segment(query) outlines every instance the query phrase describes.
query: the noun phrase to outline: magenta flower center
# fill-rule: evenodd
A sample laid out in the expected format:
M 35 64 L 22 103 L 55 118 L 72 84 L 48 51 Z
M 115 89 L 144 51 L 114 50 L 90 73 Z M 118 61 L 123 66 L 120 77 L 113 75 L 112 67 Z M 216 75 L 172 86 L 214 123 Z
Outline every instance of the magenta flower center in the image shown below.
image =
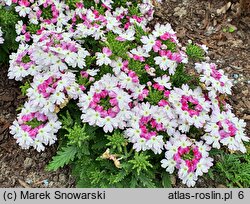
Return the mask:
M 164 131 L 165 129 L 162 123 L 157 123 L 155 119 L 150 116 L 145 117 L 144 115 L 140 120 L 139 122 L 139 126 L 141 131 L 140 137 L 144 138 L 148 140 L 152 137 L 157 136 L 157 132 Z
M 108 116 L 109 116 L 112 118 L 116 117 L 120 110 L 117 98 L 115 97 L 117 96 L 115 92 L 106 90 L 103 90 L 99 93 L 95 93 L 92 100 L 89 105 L 89 107 L 100 113 L 101 117 L 104 118 Z
M 219 127 L 219 133 L 221 137 L 221 139 L 223 139 L 229 137 L 234 137 L 238 129 L 235 127 L 234 123 L 233 123 L 227 119 L 225 119 L 225 120 L 217 122 L 217 124 Z
M 194 172 L 196 170 L 197 166 L 197 165 L 202 157 L 202 155 L 199 150 L 197 146 L 192 146 L 194 147 L 184 147 L 186 148 L 180 147 L 178 148 L 178 152 L 174 155 L 173 159 L 177 162 L 177 166 L 180 167 L 180 164 L 184 161 L 186 165 L 188 168 L 188 172 Z
M 54 77 L 49 77 L 49 78 L 42 83 L 43 84 L 38 85 L 38 92 L 43 95 L 44 98 L 47 98 L 56 91 L 56 88 L 58 84 L 59 80 L 61 80 L 61 78 L 57 79 L 53 78 Z
M 203 108 L 202 107 L 199 103 L 199 101 L 191 96 L 182 96 L 181 101 L 180 101 L 182 105 L 182 109 L 183 111 L 187 111 L 191 117 L 195 115 L 198 116 L 199 116 L 199 115 Z
M 37 112 L 36 113 L 32 113 L 24 115 L 21 119 L 23 124 L 21 124 L 21 129 L 29 133 L 29 135 L 31 138 L 35 138 L 38 133 L 39 130 L 44 127 L 48 120 L 47 116 L 41 113 Z

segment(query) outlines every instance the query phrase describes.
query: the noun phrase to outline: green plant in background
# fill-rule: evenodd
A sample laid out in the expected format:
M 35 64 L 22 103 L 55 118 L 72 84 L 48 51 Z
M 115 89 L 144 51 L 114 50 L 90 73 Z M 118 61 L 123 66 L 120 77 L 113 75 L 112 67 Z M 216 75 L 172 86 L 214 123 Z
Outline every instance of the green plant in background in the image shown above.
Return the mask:
M 18 46 L 18 42 L 15 41 L 17 35 L 15 29 L 16 31 L 15 26 L 19 19 L 18 15 L 15 12 L 13 7 L 1 7 L 0 5 L 0 27 L 1 27 L 4 34 L 3 36 L 5 40 L 3 45 L 0 46 L 0 64 L 8 61 L 8 58 L 11 52 L 17 50 Z
M 250 186 L 250 151 L 246 154 L 242 154 L 238 153 L 228 154 L 221 150 L 213 150 L 212 153 L 213 154 L 217 156 L 217 161 L 214 167 L 210 170 L 209 175 L 210 179 L 211 179 L 217 182 L 215 183 L 220 183 L 225 185 L 228 187 L 233 188 L 237 187 L 244 188 L 249 188 Z
M 222 29 L 223 33 L 224 32 L 232 33 L 236 31 L 238 29 L 234 26 L 230 25 L 231 26 L 227 26 Z
M 186 48 L 186 52 L 190 60 L 191 59 L 197 61 L 204 60 L 205 52 L 201 47 L 192 43 L 189 43 Z
M 27 91 L 31 86 L 29 81 L 27 81 L 22 85 L 20 86 L 21 92 L 24 97 L 27 93 Z

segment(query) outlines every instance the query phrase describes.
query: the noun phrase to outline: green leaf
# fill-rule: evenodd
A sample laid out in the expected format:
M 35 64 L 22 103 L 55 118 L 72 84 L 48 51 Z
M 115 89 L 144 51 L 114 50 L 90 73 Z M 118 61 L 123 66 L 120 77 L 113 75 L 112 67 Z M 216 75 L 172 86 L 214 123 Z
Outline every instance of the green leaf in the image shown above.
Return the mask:
M 163 41 L 163 45 L 164 43 L 167 47 L 167 50 L 170 50 L 172 52 L 176 52 L 177 50 L 176 45 L 177 47 L 176 43 L 173 42 L 169 40 L 165 40 L 167 41 Z
M 124 137 L 123 132 L 122 134 L 119 130 L 115 130 L 113 134 L 111 135 L 105 135 L 109 141 L 110 142 L 106 145 L 109 146 L 114 150 L 117 150 L 119 153 L 122 152 L 124 146 L 125 148 L 128 143 L 127 139 Z
M 228 30 L 228 32 L 232 33 L 233 32 L 236 30 L 234 27 L 229 27 Z
M 158 104 L 160 100 L 164 98 L 164 94 L 163 91 L 161 91 L 154 89 L 150 88 L 149 91 L 149 93 L 147 99 L 150 103 L 152 105 L 156 105 Z
M 170 80 L 172 84 L 172 86 L 177 87 L 181 87 L 183 83 L 184 84 L 191 83 L 193 84 L 193 77 L 185 72 L 184 67 L 184 65 L 183 64 L 179 64 L 176 70 L 175 74 L 170 77 Z
M 133 188 L 137 187 L 138 183 L 137 185 L 137 179 L 133 176 L 130 182 L 130 188 Z
M 135 29 L 136 33 L 135 34 L 135 38 L 137 43 L 141 43 L 141 40 L 142 36 L 147 36 L 147 32 L 143 30 L 143 28 L 141 26 L 137 25 L 135 25 Z
M 64 115 L 62 114 L 60 115 L 62 119 L 60 121 L 62 122 L 63 128 L 67 130 L 69 128 L 73 126 L 73 122 L 74 122 L 68 110 L 67 110 L 65 114 Z
M 118 183 L 124 180 L 127 175 L 127 173 L 126 172 L 122 170 L 123 171 L 121 171 L 117 174 L 112 177 L 111 176 L 110 183 L 113 184 Z
M 152 168 L 153 167 L 148 160 L 149 158 L 149 156 L 143 153 L 140 153 L 140 154 L 136 152 L 134 158 L 131 160 L 127 162 L 131 163 L 133 165 L 132 169 L 135 169 L 137 173 L 137 175 L 140 175 L 143 170 L 146 171 L 150 168 Z
M 205 55 L 205 51 L 200 47 L 197 45 L 191 43 L 187 45 L 186 52 L 189 58 L 193 59 L 194 60 L 203 60 Z
M 31 86 L 29 81 L 26 81 L 25 84 L 20 86 L 22 95 L 25 96 L 27 93 L 27 91 Z
M 138 177 L 143 186 L 144 187 L 151 188 L 155 188 L 156 187 L 152 179 L 145 174 L 143 174 L 139 177 Z
M 68 164 L 75 159 L 76 155 L 78 151 L 78 148 L 75 146 L 69 146 L 65 147 L 62 147 L 61 150 L 58 151 L 56 156 L 53 157 L 51 162 L 50 162 L 46 168 L 46 170 L 51 171 L 55 171 L 61 167 L 62 167 Z
M 164 188 L 168 188 L 172 187 L 171 183 L 171 179 L 169 173 L 165 172 L 163 172 L 162 175 L 162 184 Z

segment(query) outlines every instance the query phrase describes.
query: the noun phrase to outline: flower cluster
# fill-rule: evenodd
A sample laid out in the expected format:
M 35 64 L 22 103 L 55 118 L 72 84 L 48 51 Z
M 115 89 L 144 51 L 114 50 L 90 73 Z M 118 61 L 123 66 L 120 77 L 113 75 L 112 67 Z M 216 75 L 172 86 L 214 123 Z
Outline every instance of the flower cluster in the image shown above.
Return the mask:
M 217 93 L 224 94 L 231 94 L 231 91 L 232 83 L 228 78 L 228 77 L 224 75 L 224 71 L 222 70 L 217 70 L 217 68 L 215 64 L 213 63 L 209 64 L 209 63 L 204 62 L 202 63 L 197 63 L 195 64 L 195 68 L 199 74 L 200 73 L 201 73 L 200 80 L 202 82 L 206 85 L 206 87 L 209 92 L 209 96 L 211 97 L 215 97 L 219 94 Z
M 163 108 L 155 106 L 152 106 L 148 103 L 143 103 L 138 105 L 132 109 L 132 114 L 131 120 L 128 127 L 129 127 L 125 132 L 125 136 L 128 137 L 130 142 L 134 143 L 134 147 L 137 151 L 146 150 L 150 149 L 154 151 L 154 153 L 161 153 L 164 145 L 163 137 L 164 136 L 160 134 L 167 130 L 167 124 L 169 120 L 166 113 L 163 112 Z
M 91 125 L 96 125 L 103 128 L 104 132 L 111 132 L 115 129 L 120 128 L 118 129 L 123 129 L 126 127 L 126 123 L 130 118 L 130 109 L 129 104 L 131 101 L 131 96 L 122 89 L 118 78 L 108 74 L 103 76 L 100 80 L 94 83 L 87 94 L 82 94 L 79 99 L 79 104 L 78 104 L 82 111 L 82 118 L 81 116 L 83 122 L 87 122 Z
M 17 142 L 22 148 L 27 149 L 33 147 L 39 151 L 44 150 L 46 145 L 51 145 L 55 143 L 56 139 L 56 134 L 61 127 L 61 122 L 58 121 L 57 115 L 52 113 L 44 114 L 39 111 L 35 108 L 33 108 L 29 102 L 26 102 L 20 114 L 18 114 L 17 120 L 13 122 L 13 124 L 10 128 L 10 133 L 13 134 L 15 139 L 17 139 Z
M 207 172 L 212 165 L 212 160 L 209 156 L 210 148 L 219 148 L 223 145 L 234 151 L 246 152 L 244 142 L 249 140 L 244 131 L 245 124 L 243 120 L 239 120 L 232 112 L 231 107 L 224 99 L 224 95 L 229 94 L 232 84 L 222 71 L 217 69 L 215 64 L 210 64 L 203 62 L 195 64 L 194 69 L 200 76 L 194 81 L 182 80 L 182 75 L 186 74 L 184 67 L 188 60 L 188 56 L 178 41 L 175 33 L 170 24 L 162 25 L 158 23 L 153 29 L 148 26 L 148 22 L 153 18 L 154 6 L 150 0 L 144 0 L 137 2 L 119 2 L 108 0 L 85 1 L 33 0 L 7 0 L 6 5 L 14 5 L 16 11 L 22 19 L 16 24 L 16 31 L 18 35 L 16 39 L 20 44 L 17 52 L 11 54 L 8 77 L 19 81 L 33 79 L 27 91 L 28 100 L 17 119 L 10 128 L 19 145 L 23 148 L 33 147 L 39 151 L 44 150 L 45 146 L 53 144 L 56 140 L 56 134 L 61 125 L 56 114 L 69 103 L 75 99 L 81 112 L 81 121 L 97 128 L 104 134 L 108 132 L 119 131 L 132 143 L 135 151 L 151 151 L 160 156 L 166 150 L 166 157 L 162 161 L 162 167 L 172 174 L 176 168 L 181 181 L 189 186 L 193 186 L 198 177 Z M 196 141 L 191 138 L 190 130 L 196 130 Z
M 214 111 L 210 121 L 205 125 L 205 129 L 207 133 L 203 136 L 203 138 L 206 142 L 208 144 L 215 148 L 220 148 L 220 143 L 228 147 L 230 150 L 235 151 L 239 150 L 244 153 L 246 149 L 243 142 L 249 140 L 249 139 L 244 133 L 244 128 L 246 127 L 246 123 L 241 119 L 239 119 L 229 110 L 227 111 L 218 112 L 220 111 Z
M 203 175 L 203 173 L 207 173 L 209 168 L 213 165 L 213 159 L 208 156 L 209 154 L 210 147 L 202 142 L 194 142 L 187 137 L 186 135 L 176 134 L 175 137 L 170 138 L 168 142 L 167 142 L 165 146 L 166 150 L 165 156 L 166 158 L 161 161 L 163 168 L 166 168 L 166 172 L 173 173 L 175 168 L 178 169 L 178 174 L 179 178 L 183 181 L 183 183 L 190 187 L 195 185 L 195 182 L 199 176 Z
M 57 106 L 61 107 L 65 105 L 71 98 L 76 99 L 82 94 L 82 92 L 79 86 L 75 81 L 75 75 L 72 73 L 56 73 L 52 72 L 52 73 L 47 72 L 47 73 L 40 75 L 34 76 L 34 81 L 31 86 L 27 91 L 27 95 L 29 98 L 30 105 L 33 107 L 37 107 L 43 113 L 47 114 L 51 112 L 56 112 L 56 108 Z
M 210 103 L 208 99 L 207 101 L 200 87 L 198 87 L 192 91 L 188 85 L 184 84 L 181 89 L 179 88 L 174 88 L 174 89 L 169 96 L 169 100 L 174 108 L 176 114 L 178 114 L 179 118 L 179 123 L 184 125 L 180 125 L 180 130 L 184 132 L 188 132 L 190 127 L 190 126 L 194 125 L 197 128 L 201 128 L 209 119 L 208 112 L 209 114 L 210 108 Z

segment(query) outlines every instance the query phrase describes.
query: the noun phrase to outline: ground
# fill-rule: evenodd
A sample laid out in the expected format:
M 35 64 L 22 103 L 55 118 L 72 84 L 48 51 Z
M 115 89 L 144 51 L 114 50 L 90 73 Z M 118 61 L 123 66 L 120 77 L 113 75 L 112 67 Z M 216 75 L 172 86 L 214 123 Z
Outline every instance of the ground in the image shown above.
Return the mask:
M 247 134 L 250 135 L 250 62 L 250 26 L 250 16 L 247 9 L 245 13 L 240 16 L 238 12 L 239 6 L 238 1 L 214 0 L 165 0 L 161 5 L 157 6 L 156 10 L 154 23 L 158 22 L 165 23 L 169 22 L 173 27 L 177 34 L 181 43 L 184 44 L 189 40 L 198 43 L 207 45 L 209 49 L 208 55 L 212 62 L 218 64 L 220 68 L 224 69 L 230 78 L 234 80 L 233 95 L 228 98 L 228 102 L 234 107 L 235 113 L 238 117 L 244 119 L 247 123 Z M 21 150 L 9 133 L 8 128 L 15 118 L 17 113 L 16 109 L 22 104 L 25 99 L 21 94 L 19 86 L 21 84 L 7 78 L 7 66 L 1 67 L 0 82 L 0 182 L 0 187 L 74 187 L 74 180 L 69 173 L 69 168 L 65 168 L 56 172 L 46 172 L 44 168 L 56 151 L 56 145 L 46 149 L 44 153 L 39 153 L 33 150 Z M 222 185 L 207 182 L 200 178 L 197 187 L 223 187 Z M 176 179 L 172 176 L 172 183 L 177 187 L 181 187 Z

